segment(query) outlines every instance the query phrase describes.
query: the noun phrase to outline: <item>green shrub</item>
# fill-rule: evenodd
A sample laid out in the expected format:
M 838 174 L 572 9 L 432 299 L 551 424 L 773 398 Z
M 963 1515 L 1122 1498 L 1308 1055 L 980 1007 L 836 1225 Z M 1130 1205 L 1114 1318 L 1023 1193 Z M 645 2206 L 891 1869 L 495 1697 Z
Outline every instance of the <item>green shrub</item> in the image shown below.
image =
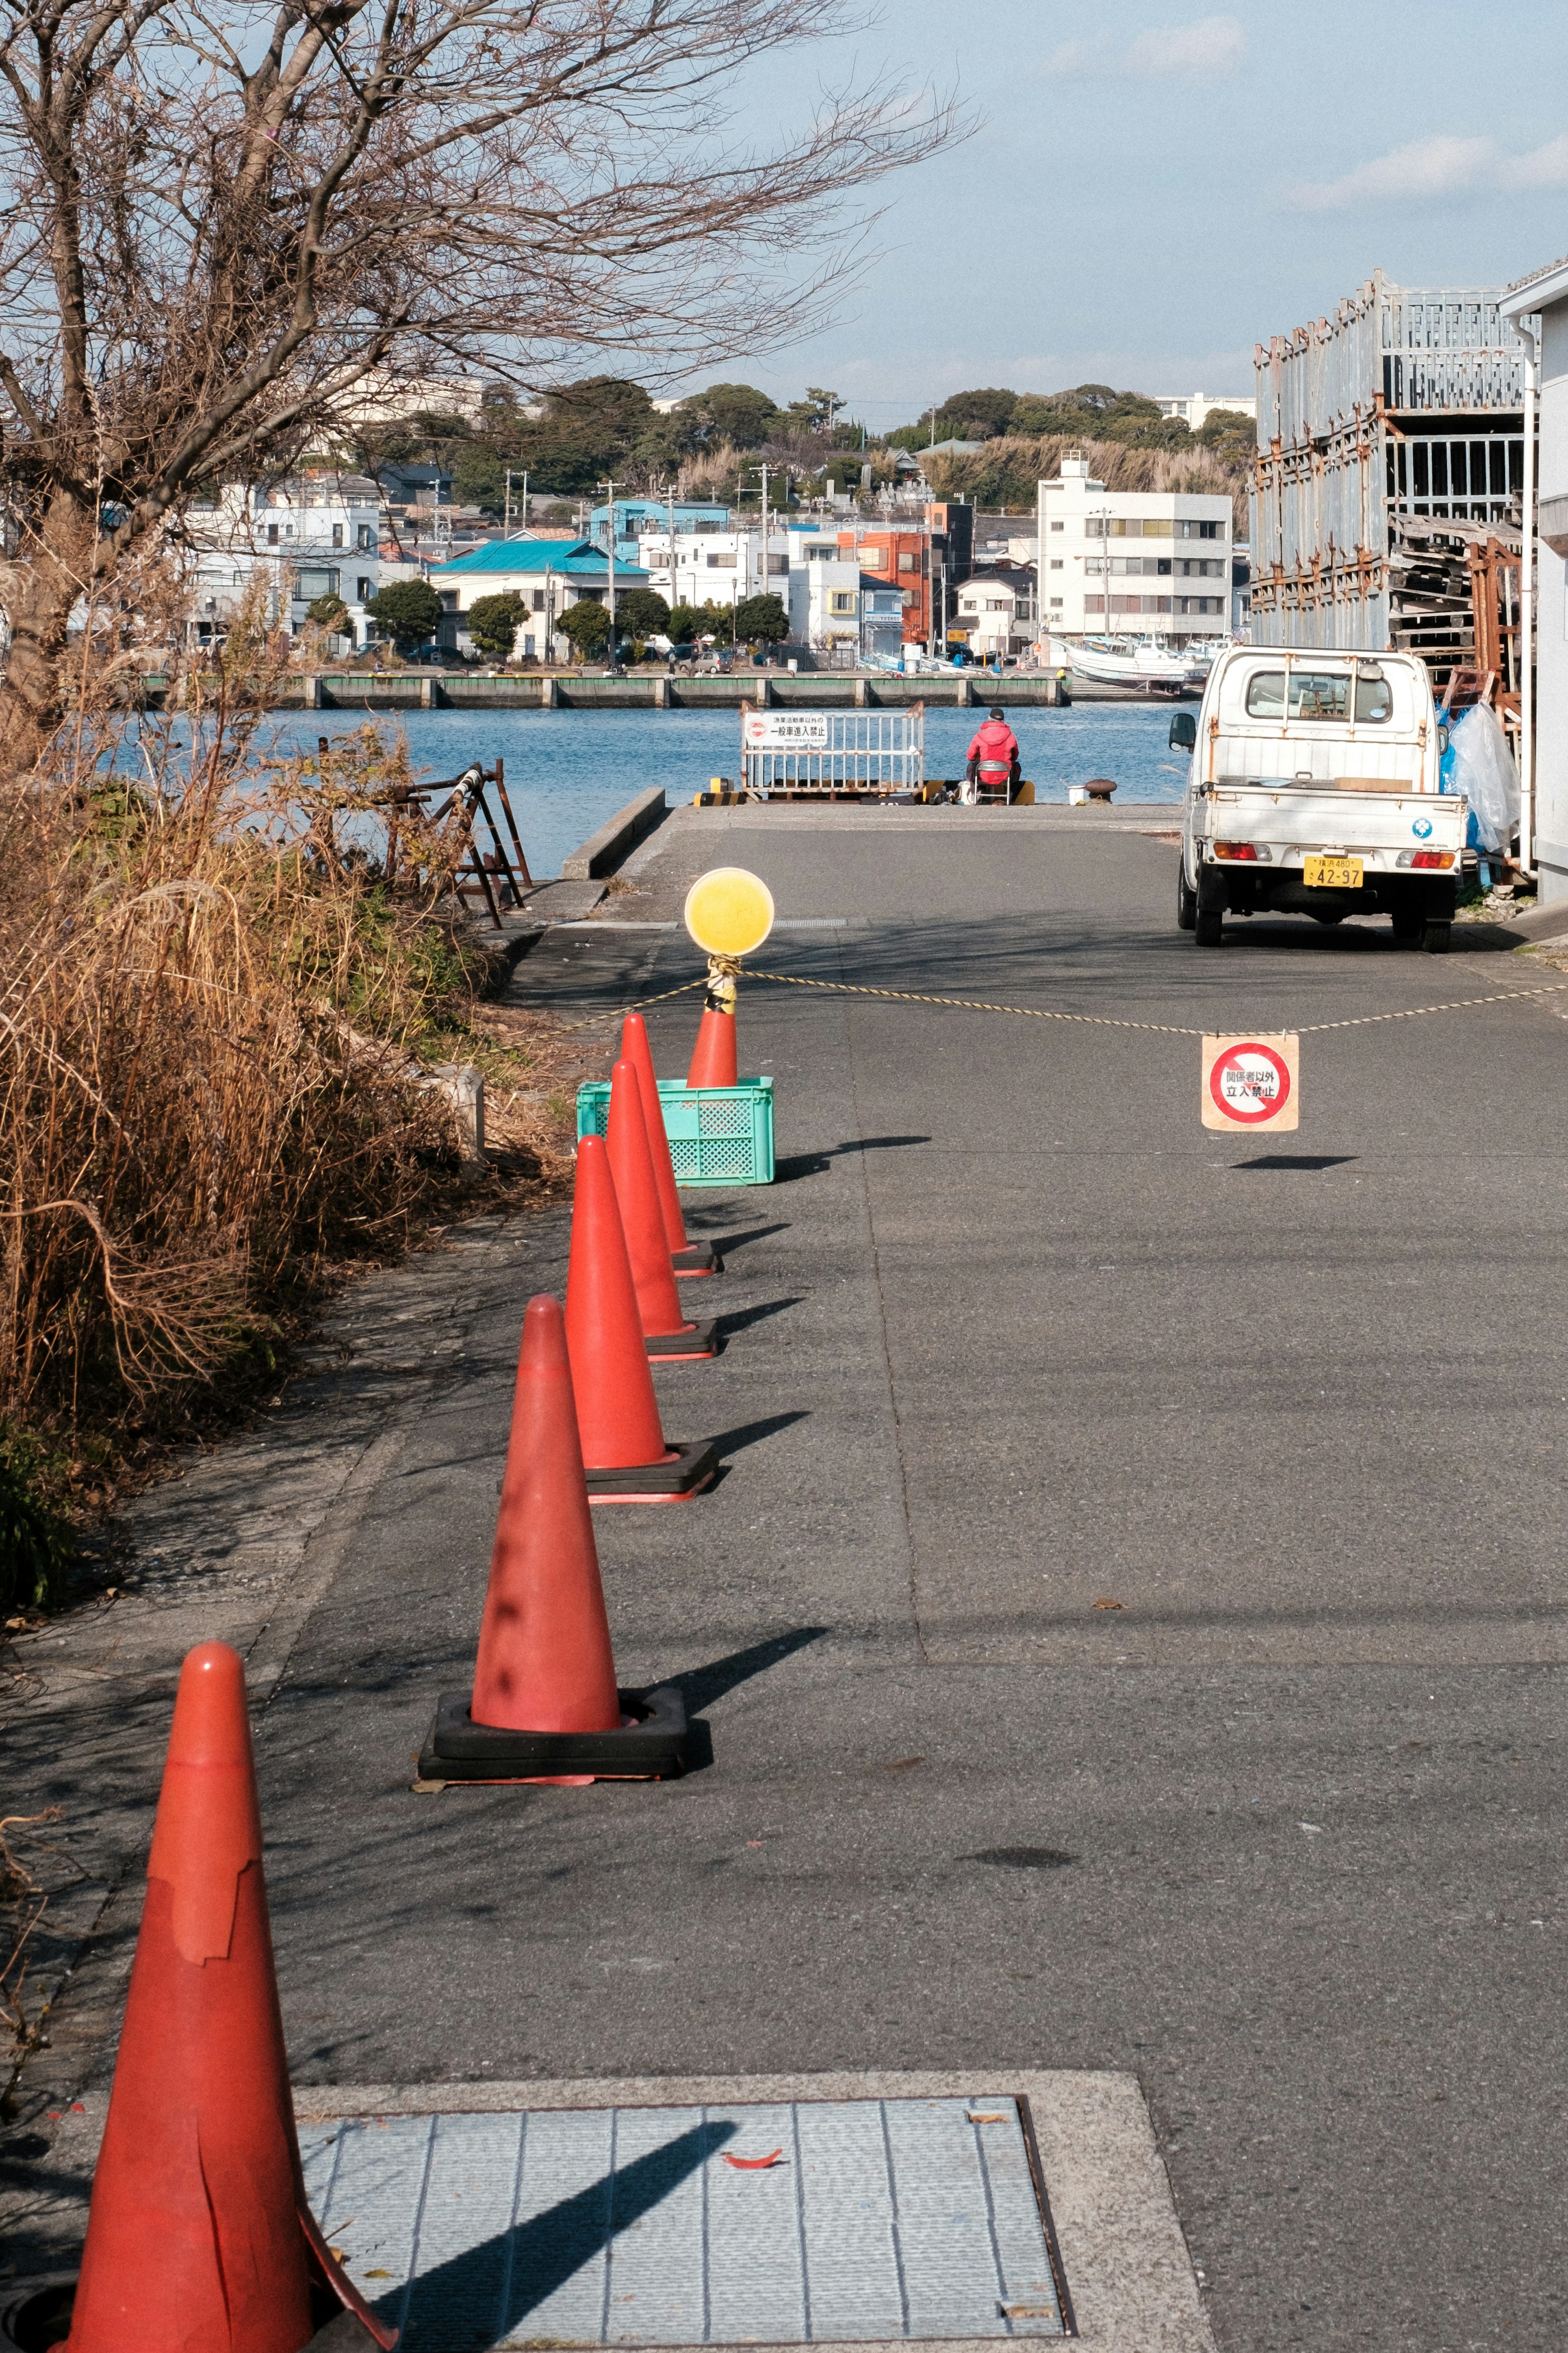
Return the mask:
M 39 1490 L 37 1450 L 26 1438 L 0 1437 L 0 1610 L 43 1607 L 58 1597 L 75 1549 L 64 1514 Z

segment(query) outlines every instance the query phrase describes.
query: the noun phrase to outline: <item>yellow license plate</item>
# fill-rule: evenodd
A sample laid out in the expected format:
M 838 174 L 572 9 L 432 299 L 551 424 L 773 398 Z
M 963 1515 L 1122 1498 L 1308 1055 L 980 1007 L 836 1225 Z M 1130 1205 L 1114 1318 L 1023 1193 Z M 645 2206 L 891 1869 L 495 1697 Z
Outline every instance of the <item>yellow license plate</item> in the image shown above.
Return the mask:
M 1361 888 L 1363 882 L 1363 861 L 1359 859 L 1327 856 L 1309 857 L 1304 860 L 1303 875 L 1307 887 Z

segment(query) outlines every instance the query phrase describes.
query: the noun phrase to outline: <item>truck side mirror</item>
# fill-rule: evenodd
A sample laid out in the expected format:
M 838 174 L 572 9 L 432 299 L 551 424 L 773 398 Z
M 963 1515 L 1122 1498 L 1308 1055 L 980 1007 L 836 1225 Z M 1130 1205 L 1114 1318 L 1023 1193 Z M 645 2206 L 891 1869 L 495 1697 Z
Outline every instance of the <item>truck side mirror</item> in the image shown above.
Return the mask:
M 1168 744 L 1170 748 L 1185 750 L 1191 752 L 1195 749 L 1197 735 L 1195 714 L 1189 711 L 1179 711 L 1173 715 L 1169 730 Z

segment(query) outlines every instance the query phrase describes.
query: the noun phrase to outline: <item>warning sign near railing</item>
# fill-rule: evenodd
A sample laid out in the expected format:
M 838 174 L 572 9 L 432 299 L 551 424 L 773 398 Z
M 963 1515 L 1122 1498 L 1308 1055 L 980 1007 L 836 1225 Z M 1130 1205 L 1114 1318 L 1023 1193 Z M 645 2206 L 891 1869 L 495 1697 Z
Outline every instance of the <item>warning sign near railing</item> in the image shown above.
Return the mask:
M 829 742 L 828 713 L 825 711 L 789 712 L 773 709 L 747 710 L 742 716 L 742 746 L 749 751 L 826 750 Z
M 1201 1115 L 1205 1127 L 1217 1130 L 1253 1129 L 1292 1130 L 1298 1127 L 1300 1108 L 1299 1039 L 1296 1033 L 1203 1037 Z

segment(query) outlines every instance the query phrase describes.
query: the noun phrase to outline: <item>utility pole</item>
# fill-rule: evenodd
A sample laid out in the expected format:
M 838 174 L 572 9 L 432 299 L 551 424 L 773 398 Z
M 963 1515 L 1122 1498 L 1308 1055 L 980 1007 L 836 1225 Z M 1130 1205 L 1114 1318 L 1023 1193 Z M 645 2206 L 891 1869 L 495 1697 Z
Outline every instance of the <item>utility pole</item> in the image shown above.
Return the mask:
M 672 614 L 679 600 L 677 584 L 676 515 L 676 485 L 672 482 L 667 484 L 670 567 L 670 604 Z
M 511 485 L 514 470 L 507 468 L 505 478 L 505 518 L 503 527 L 503 538 L 510 542 L 511 535 Z M 521 507 L 523 533 L 526 537 L 528 516 L 528 470 L 518 470 L 521 473 L 523 487 Z
M 615 486 L 613 479 L 600 482 L 599 486 L 606 494 L 608 504 L 608 585 L 607 596 L 609 625 L 608 650 L 610 666 L 613 670 L 616 662 L 616 543 Z

